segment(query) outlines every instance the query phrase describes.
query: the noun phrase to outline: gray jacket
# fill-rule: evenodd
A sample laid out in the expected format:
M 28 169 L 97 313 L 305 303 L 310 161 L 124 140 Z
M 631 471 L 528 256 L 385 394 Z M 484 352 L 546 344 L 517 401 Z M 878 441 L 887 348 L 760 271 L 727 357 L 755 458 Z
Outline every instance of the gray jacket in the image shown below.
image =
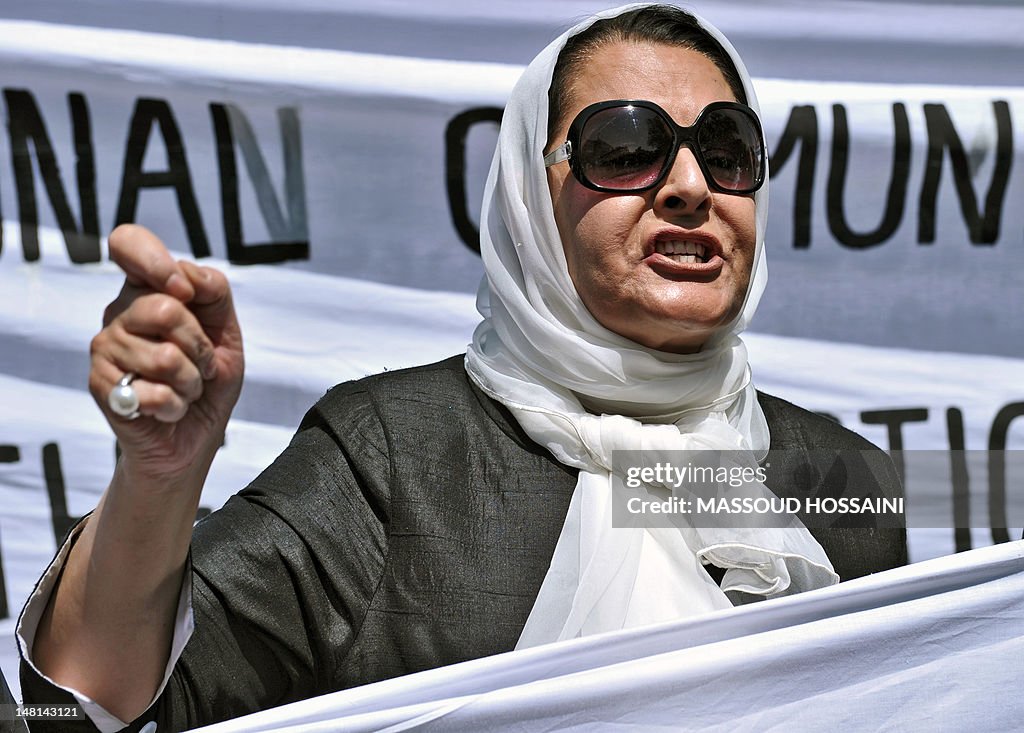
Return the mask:
M 552 557 L 578 476 L 527 437 L 505 408 L 480 392 L 468 379 L 460 356 L 436 364 L 378 375 L 335 387 L 309 411 L 288 448 L 244 490 L 196 526 L 191 551 L 195 630 L 160 700 L 127 730 L 156 719 L 161 731 L 180 730 L 378 680 L 511 650 L 519 637 Z M 812 489 L 836 494 L 853 479 L 866 494 L 902 497 L 901 486 L 888 458 L 865 440 L 830 420 L 764 394 L 758 396 L 771 429 L 773 458 L 766 483 L 782 496 Z M 906 564 L 906 538 L 904 529 L 811 528 L 843 580 Z M 68 698 L 22 664 L 22 688 L 26 701 L 57 702 Z M 805 452 L 822 450 L 852 451 L 852 458 L 822 472 L 800 458 Z M 881 460 L 860 461 L 860 451 L 869 451 Z

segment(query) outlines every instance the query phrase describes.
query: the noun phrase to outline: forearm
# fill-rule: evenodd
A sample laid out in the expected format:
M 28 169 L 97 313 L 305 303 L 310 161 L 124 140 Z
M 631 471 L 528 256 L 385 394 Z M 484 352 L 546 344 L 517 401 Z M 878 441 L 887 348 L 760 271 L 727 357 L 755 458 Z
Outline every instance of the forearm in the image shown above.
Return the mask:
M 130 722 L 146 709 L 163 683 L 175 638 L 175 619 L 179 603 L 188 596 L 184 576 L 195 513 L 202 487 L 241 387 L 244 369 L 242 341 L 227 279 L 216 270 L 177 260 L 151 231 L 136 225 L 121 225 L 108 238 L 109 257 L 126 273 L 121 291 L 103 312 L 103 327 L 90 343 L 89 389 L 123 449 L 110 485 L 67 556 L 55 586 L 48 570 L 49 596 L 28 614 L 35 625 L 32 639 L 20 638 L 28 664 L 51 681 L 100 706 L 104 715 Z M 109 399 L 113 389 L 128 391 L 133 406 L 127 414 Z
M 123 720 L 130 721 L 145 710 L 160 685 L 167 662 L 195 512 L 209 460 L 190 468 L 189 475 L 170 481 L 148 481 L 145 487 L 123 459 L 104 497 L 82 531 L 69 556 L 63 574 L 40 623 L 35 639 L 33 658 L 38 668 L 55 682 L 80 691 Z

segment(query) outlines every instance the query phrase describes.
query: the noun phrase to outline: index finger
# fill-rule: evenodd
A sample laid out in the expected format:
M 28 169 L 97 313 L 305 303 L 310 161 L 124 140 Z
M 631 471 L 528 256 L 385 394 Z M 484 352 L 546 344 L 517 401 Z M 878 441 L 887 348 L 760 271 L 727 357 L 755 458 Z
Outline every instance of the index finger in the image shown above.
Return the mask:
M 230 286 L 226 276 L 215 268 L 201 266 L 182 259 L 178 263 L 194 288 L 195 294 L 189 306 L 204 328 L 223 328 L 235 319 Z
M 108 239 L 110 258 L 125 272 L 127 282 L 131 285 L 147 288 L 170 295 L 183 302 L 190 302 L 195 294 L 194 288 L 176 260 L 171 255 L 161 240 L 147 228 L 133 224 L 122 224 L 112 231 Z

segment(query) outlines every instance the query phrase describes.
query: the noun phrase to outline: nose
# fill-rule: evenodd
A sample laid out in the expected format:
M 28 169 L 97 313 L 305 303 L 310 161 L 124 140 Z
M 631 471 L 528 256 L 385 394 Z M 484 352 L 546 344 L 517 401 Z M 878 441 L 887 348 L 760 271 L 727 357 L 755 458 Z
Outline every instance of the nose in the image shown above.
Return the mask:
M 684 144 L 678 151 L 671 168 L 660 185 L 655 190 L 654 206 L 656 213 L 666 217 L 705 214 L 710 209 L 712 196 L 703 173 L 692 150 Z

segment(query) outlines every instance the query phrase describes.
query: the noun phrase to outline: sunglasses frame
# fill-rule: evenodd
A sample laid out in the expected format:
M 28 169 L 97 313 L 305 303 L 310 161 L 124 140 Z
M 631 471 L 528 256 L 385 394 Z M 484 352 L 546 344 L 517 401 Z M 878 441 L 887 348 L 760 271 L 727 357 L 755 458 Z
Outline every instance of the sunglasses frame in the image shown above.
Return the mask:
M 767 169 L 767 154 L 763 131 L 759 118 L 751 108 L 739 102 L 722 101 L 712 102 L 703 108 L 691 126 L 681 126 L 660 106 L 651 101 L 622 99 L 600 102 L 589 105 L 579 112 L 570 125 L 566 142 L 544 156 L 545 167 L 567 160 L 574 176 L 581 185 L 601 193 L 637 193 L 649 190 L 659 185 L 673 166 L 680 147 L 685 145 L 691 149 L 709 187 L 714 191 L 727 194 L 747 195 L 755 192 L 763 185 Z M 572 154 L 573 149 L 580 147 L 580 138 L 585 125 L 593 115 L 604 110 L 618 107 L 637 107 L 651 110 L 664 121 L 673 135 L 673 144 L 657 176 L 651 183 L 641 187 L 629 188 L 611 188 L 594 183 L 585 174 L 579 157 Z M 748 117 L 756 129 L 762 163 L 752 186 L 744 189 L 729 189 L 718 184 L 711 175 L 697 143 L 696 133 L 709 113 L 723 109 L 736 111 Z

